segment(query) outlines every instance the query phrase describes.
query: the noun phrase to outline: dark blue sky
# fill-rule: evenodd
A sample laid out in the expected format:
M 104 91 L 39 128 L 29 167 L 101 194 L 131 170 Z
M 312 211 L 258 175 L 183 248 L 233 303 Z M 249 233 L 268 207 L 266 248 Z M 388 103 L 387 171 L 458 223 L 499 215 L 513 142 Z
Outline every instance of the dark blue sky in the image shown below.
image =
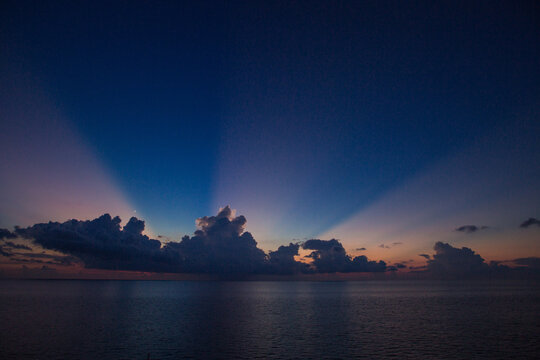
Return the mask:
M 37 89 L 74 130 L 136 210 L 144 216 L 154 232 L 174 236 L 192 231 L 196 217 L 215 213 L 218 206 L 230 205 L 248 218 L 267 243 L 287 238 L 316 236 L 360 211 L 394 188 L 500 129 L 517 129 L 511 144 L 520 143 L 521 134 L 540 134 L 537 114 L 540 90 L 540 11 L 535 1 L 479 2 L 288 2 L 121 2 L 47 2 L 3 1 L 0 17 L 0 57 L 3 104 L 10 104 L 13 115 L 34 102 L 31 92 Z M 529 144 L 513 156 L 527 156 L 536 168 L 540 147 L 528 138 Z M 18 121 L 4 119 L 4 134 L 10 134 Z M 491 138 L 491 145 L 508 144 L 503 138 Z M 10 213 L 9 202 L 5 203 L 2 214 Z M 519 174 L 528 168 L 512 169 Z M 91 185 L 80 191 L 92 192 Z M 25 120 L 32 129 L 34 120 Z

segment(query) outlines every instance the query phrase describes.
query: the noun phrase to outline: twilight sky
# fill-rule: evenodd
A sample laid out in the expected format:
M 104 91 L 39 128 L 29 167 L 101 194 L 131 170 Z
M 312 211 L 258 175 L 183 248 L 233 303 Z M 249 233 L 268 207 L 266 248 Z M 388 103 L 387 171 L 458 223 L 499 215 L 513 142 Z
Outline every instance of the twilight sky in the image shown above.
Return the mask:
M 308 239 L 338 239 L 349 255 L 395 263 L 422 263 L 421 253 L 432 254 L 436 241 L 474 249 L 487 260 L 507 260 L 540 256 L 540 225 L 520 226 L 526 219 L 540 217 L 540 8 L 536 1 L 413 3 L 394 1 L 271 2 L 199 1 L 195 2 L 3 1 L 0 7 L 0 227 L 10 229 L 51 221 L 92 220 L 104 214 L 119 215 L 125 225 L 132 215 L 146 221 L 145 234 L 152 238 L 176 240 L 195 231 L 195 219 L 216 214 L 226 204 L 247 218 L 246 228 L 264 251 Z M 322 251 L 309 244 L 300 249 Z

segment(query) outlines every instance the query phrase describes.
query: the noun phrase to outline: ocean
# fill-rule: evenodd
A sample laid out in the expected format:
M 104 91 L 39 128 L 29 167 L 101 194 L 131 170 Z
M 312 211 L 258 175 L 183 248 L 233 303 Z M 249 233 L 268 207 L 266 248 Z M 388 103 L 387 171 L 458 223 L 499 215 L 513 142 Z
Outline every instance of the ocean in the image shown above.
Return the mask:
M 288 281 L 275 282 L 145 281 L 34 280 L 0 280 L 0 359 L 302 359 L 525 359 L 540 358 L 540 285 L 536 282 L 481 282 L 389 281 L 327 282 Z

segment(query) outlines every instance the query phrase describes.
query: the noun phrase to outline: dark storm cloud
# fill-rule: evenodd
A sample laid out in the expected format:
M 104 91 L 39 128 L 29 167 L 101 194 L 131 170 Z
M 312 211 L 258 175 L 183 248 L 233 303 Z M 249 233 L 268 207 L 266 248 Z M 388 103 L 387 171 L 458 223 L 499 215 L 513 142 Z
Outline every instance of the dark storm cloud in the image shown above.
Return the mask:
M 327 240 L 312 239 L 301 243 L 291 243 L 267 254 L 257 247 L 257 243 L 251 234 L 245 231 L 246 220 L 245 216 L 234 216 L 233 211 L 227 206 L 219 211 L 216 216 L 207 216 L 197 219 L 198 228 L 192 236 L 184 236 L 180 242 L 168 242 L 164 244 L 143 234 L 145 222 L 134 217 L 122 228 L 120 218 L 106 214 L 96 219 L 86 221 L 70 220 L 63 223 L 55 222 L 36 224 L 27 228 L 16 228 L 16 235 L 32 240 L 36 245 L 66 254 L 65 258 L 48 255 L 21 253 L 15 254 L 4 249 L 0 249 L 5 256 L 17 255 L 14 261 L 40 262 L 49 261 L 55 264 L 65 264 L 80 261 L 88 268 L 116 270 L 131 270 L 157 272 L 227 274 L 283 274 L 306 273 L 361 272 L 386 272 L 386 264 L 382 261 L 370 261 L 364 256 L 351 258 L 337 239 Z M 300 247 L 307 250 L 314 250 L 307 256 L 313 260 L 310 265 L 295 260 Z
M 528 227 L 536 225 L 536 226 L 540 226 L 540 220 L 531 217 L 522 223 L 520 225 L 521 228 L 528 228 Z
M 419 254 L 418 256 L 424 257 L 425 258 L 429 260 L 431 257 L 429 254 Z
M 405 265 L 401 263 L 397 263 L 393 265 L 398 269 L 402 269 L 406 268 L 406 265 Z
M 482 230 L 488 229 L 488 227 L 486 226 L 467 225 L 465 225 L 454 229 L 458 232 L 469 233 L 473 233 Z

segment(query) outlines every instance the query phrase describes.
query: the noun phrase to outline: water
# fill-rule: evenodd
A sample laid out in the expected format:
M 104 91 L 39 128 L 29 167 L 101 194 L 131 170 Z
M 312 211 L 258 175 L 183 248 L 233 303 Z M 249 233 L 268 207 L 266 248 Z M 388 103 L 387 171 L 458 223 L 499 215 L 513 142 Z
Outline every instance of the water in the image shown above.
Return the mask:
M 509 282 L 487 283 L 478 282 L 464 283 L 415 281 L 355 282 L 187 282 L 165 281 L 77 281 L 38 280 L 34 281 L 0 281 L 0 359 L 146 359 L 149 352 L 152 359 L 203 358 L 268 358 L 272 359 L 307 358 L 423 359 L 534 358 L 540 356 L 540 289 L 538 284 Z

